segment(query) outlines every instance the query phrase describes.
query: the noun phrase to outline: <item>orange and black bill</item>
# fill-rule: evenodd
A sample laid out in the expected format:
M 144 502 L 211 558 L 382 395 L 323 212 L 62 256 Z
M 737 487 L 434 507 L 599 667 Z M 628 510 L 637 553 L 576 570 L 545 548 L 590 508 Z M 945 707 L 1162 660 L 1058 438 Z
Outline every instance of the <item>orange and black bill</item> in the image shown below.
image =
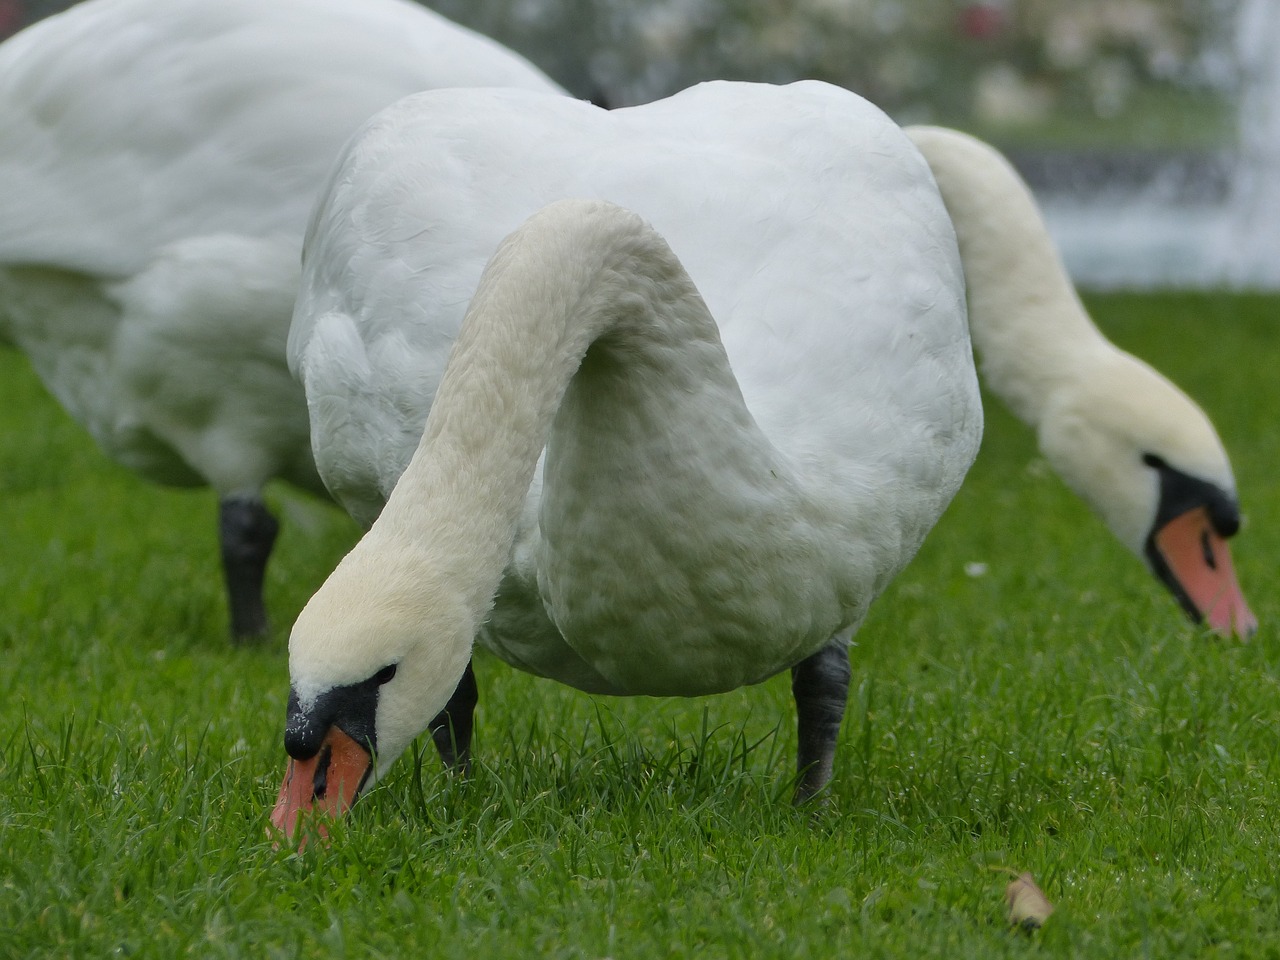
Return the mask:
M 1153 532 L 1147 547 L 1148 557 L 1156 573 L 1166 584 L 1192 619 L 1204 623 L 1220 635 L 1247 638 L 1255 632 L 1259 622 L 1246 602 L 1236 577 L 1227 540 L 1217 529 L 1207 507 L 1197 507 L 1179 514 L 1161 525 Z
M 327 835 L 323 820 L 339 817 L 351 807 L 372 772 L 373 758 L 366 748 L 335 725 L 329 728 L 318 753 L 306 760 L 290 759 L 271 819 L 272 826 L 292 841 L 297 839 L 300 826 L 310 822 L 323 840 Z M 299 845 L 305 845 L 306 838 L 304 834 Z

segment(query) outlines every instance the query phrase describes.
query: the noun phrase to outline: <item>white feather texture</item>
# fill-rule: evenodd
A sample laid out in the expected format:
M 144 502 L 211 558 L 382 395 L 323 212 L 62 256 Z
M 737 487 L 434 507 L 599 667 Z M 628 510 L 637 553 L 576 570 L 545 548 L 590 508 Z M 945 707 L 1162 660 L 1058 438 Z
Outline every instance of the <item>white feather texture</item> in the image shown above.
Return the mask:
M 1211 484 L 1234 501 L 1237 489 L 1227 455 L 1209 419 L 1189 397 L 1149 365 L 1112 345 L 1093 323 L 1077 296 L 1032 196 L 1007 160 L 990 146 L 955 130 L 912 126 L 906 130 L 930 164 L 956 227 L 966 274 L 971 327 L 985 382 L 1018 416 L 1036 428 L 1042 452 L 1065 481 L 1097 511 L 1122 543 L 1141 556 L 1159 506 L 1158 476 L 1144 462 L 1144 455 L 1154 455 L 1182 472 Z
M 284 351 L 305 220 L 325 171 L 348 136 L 372 113 L 408 92 L 448 85 L 513 85 L 555 93 L 559 88 L 511 51 L 403 0 L 89 0 L 0 44 L 0 330 L 28 353 L 46 385 L 110 455 L 156 482 L 211 485 L 223 493 L 255 493 L 273 476 L 320 490 L 310 454 L 304 398 L 285 366 Z
M 291 639 L 291 681 L 302 696 L 362 680 L 390 662 L 401 666 L 378 700 L 378 768 L 384 769 L 452 692 L 478 628 L 480 642 L 514 665 L 591 691 L 694 696 L 756 682 L 790 666 L 861 623 L 869 604 L 911 557 L 960 484 L 980 443 L 981 417 L 955 234 L 925 163 L 900 130 L 875 108 L 849 92 L 813 81 L 784 87 L 712 82 L 647 106 L 607 112 L 583 103 L 510 91 L 444 91 L 411 96 L 376 117 L 343 154 L 308 233 L 303 284 L 290 337 L 290 361 L 306 387 L 318 466 L 335 496 L 373 527 L 299 617 Z

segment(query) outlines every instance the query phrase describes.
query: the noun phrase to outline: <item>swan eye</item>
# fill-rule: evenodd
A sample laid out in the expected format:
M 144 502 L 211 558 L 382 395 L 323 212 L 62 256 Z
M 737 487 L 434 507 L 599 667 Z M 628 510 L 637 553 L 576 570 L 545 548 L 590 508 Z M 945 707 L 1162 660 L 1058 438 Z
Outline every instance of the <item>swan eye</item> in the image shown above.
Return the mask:
M 397 664 L 391 664 L 378 671 L 374 676 L 375 683 L 380 686 L 385 684 L 392 680 L 396 674 L 397 668 Z

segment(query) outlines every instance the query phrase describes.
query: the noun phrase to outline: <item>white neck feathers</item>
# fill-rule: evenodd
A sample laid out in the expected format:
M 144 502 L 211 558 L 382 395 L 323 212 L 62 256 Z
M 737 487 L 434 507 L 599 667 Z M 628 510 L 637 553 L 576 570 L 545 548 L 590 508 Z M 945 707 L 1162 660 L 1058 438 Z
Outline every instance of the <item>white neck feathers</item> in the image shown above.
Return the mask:
M 988 145 L 957 131 L 915 126 L 906 130 L 928 161 L 956 230 L 966 282 L 971 333 L 987 385 L 1038 432 L 1041 450 L 1068 484 L 1100 513 L 1117 536 L 1135 552 L 1140 552 L 1155 514 L 1158 491 L 1155 474 L 1144 465 L 1144 456 L 1153 455 L 1232 494 L 1235 486 L 1226 454 L 1208 418 L 1182 391 L 1143 362 L 1111 344 L 1095 326 L 1077 296 L 1030 191 L 1005 158 Z
M 985 381 L 1026 422 L 1037 425 L 1054 393 L 1116 350 L 1095 327 L 1081 304 L 1029 190 L 1004 157 L 988 145 L 957 131 L 928 127 L 910 127 L 906 131 L 927 159 L 956 230 L 966 281 L 971 333 Z
M 636 215 L 604 202 L 567 200 L 544 207 L 503 243 L 486 269 L 464 322 L 417 450 L 370 534 L 418 545 L 414 550 L 437 569 L 467 570 L 456 582 L 472 591 L 463 599 L 479 624 L 498 585 L 537 462 L 559 416 L 589 416 L 590 402 L 566 403 L 566 394 L 594 344 L 606 342 L 642 380 L 645 366 L 655 366 L 662 397 L 714 388 L 727 402 L 696 406 L 739 411 L 740 436 L 756 436 L 761 457 L 767 461 L 767 446 L 749 418 L 719 340 L 717 328 L 690 279 L 664 241 Z

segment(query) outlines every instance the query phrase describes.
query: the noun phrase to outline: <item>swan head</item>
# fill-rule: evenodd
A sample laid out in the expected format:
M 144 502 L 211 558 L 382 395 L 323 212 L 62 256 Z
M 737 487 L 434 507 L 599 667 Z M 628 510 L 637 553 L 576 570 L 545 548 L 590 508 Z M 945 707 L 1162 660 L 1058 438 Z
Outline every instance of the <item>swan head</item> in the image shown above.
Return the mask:
M 1173 594 L 1189 617 L 1223 635 L 1250 636 L 1258 625 L 1236 579 L 1227 540 L 1239 530 L 1240 514 L 1234 479 L 1225 450 L 1207 416 L 1184 393 L 1150 367 L 1130 355 L 1117 352 L 1099 359 L 1085 377 L 1053 393 L 1039 427 L 1040 449 L 1066 482 L 1101 515 L 1118 539 L 1142 559 Z
M 363 790 L 372 785 L 444 707 L 467 667 L 476 625 L 474 613 L 440 581 L 419 570 L 411 546 L 370 545 L 371 533 L 346 557 L 302 611 L 294 625 L 289 642 L 290 684 L 284 744 L 290 758 L 271 822 L 291 839 L 308 812 L 337 817 L 349 809 Z

